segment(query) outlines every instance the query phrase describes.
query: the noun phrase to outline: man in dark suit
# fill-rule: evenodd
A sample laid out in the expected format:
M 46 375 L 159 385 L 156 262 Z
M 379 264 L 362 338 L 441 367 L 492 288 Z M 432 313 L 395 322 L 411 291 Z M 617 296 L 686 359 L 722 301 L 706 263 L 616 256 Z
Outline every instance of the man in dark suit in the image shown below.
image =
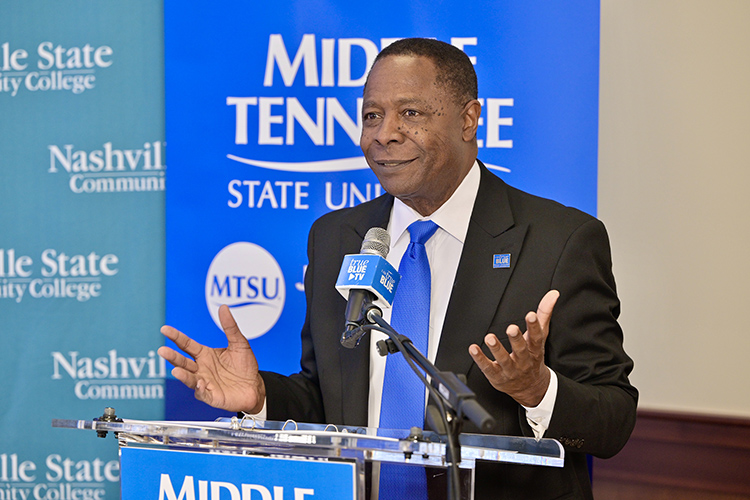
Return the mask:
M 393 239 L 392 252 L 403 253 L 407 222 L 429 218 L 440 226 L 433 242 L 426 243 L 433 279 L 430 337 L 436 337 L 430 355 L 440 369 L 463 374 L 480 402 L 497 419 L 496 434 L 554 437 L 566 447 L 565 468 L 478 464 L 475 498 L 592 498 L 585 455 L 612 456 L 625 444 L 634 426 L 637 392 L 627 380 L 633 364 L 622 348 L 622 333 L 616 319 L 619 313 L 606 232 L 599 221 L 577 210 L 512 189 L 477 161 L 476 133 L 481 109 L 476 92 L 476 77 L 469 59 L 459 50 L 435 40 L 414 39 L 397 42 L 382 51 L 371 70 L 364 90 L 362 148 L 369 165 L 389 194 L 370 202 L 322 216 L 312 227 L 308 244 L 309 265 L 305 279 L 307 310 L 302 336 L 301 372 L 289 377 L 259 371 L 257 362 L 225 306 L 219 312 L 229 343 L 228 349 L 208 349 L 168 326 L 161 331 L 194 359 L 161 347 L 160 354 L 174 365 L 173 375 L 195 390 L 196 398 L 229 411 L 263 412 L 270 419 L 377 426 L 382 378 L 368 349 L 346 350 L 339 343 L 346 303 L 334 287 L 343 255 L 358 252 L 365 232 L 376 225 L 388 229 Z M 493 267 L 493 256 L 510 256 L 508 266 Z M 515 326 L 525 322 L 526 332 Z

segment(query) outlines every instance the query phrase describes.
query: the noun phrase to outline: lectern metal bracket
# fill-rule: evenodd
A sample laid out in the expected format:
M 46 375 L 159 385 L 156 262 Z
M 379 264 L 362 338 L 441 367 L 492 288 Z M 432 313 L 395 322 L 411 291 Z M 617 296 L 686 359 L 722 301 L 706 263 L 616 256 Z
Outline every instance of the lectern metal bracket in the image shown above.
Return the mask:
M 102 416 L 94 419 L 94 421 L 111 422 L 123 422 L 123 420 L 117 417 L 114 408 L 110 407 L 106 407 Z M 97 436 L 101 438 L 105 438 L 109 432 L 105 430 L 97 430 Z M 117 433 L 114 434 L 117 436 Z

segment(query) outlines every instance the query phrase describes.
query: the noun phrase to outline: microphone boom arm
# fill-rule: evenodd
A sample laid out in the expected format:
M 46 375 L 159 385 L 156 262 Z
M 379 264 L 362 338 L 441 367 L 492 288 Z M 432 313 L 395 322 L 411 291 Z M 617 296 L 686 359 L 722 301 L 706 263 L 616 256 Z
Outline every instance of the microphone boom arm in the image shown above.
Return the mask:
M 476 396 L 454 373 L 441 371 L 416 348 L 408 337 L 398 333 L 388 322 L 383 319 L 381 311 L 374 307 L 364 312 L 366 324 L 357 327 L 363 331 L 360 338 L 370 329 L 376 329 L 388 335 L 389 339 L 377 343 L 379 353 L 384 356 L 391 352 L 401 352 L 409 364 L 434 398 L 441 411 L 428 405 L 427 418 L 434 429 L 437 423 L 433 417 L 435 412 L 441 417 L 443 430 L 446 436 L 446 461 L 449 470 L 447 476 L 447 499 L 456 500 L 461 498 L 459 471 L 458 465 L 462 459 L 459 438 L 464 416 L 484 432 L 488 432 L 495 426 L 495 419 L 476 401 Z
M 495 424 L 495 419 L 477 402 L 475 393 L 452 372 L 441 371 L 414 346 L 409 338 L 399 333 L 384 320 L 378 310 L 366 313 L 367 320 L 378 325 L 389 336 L 391 341 L 404 355 L 409 357 L 430 379 L 432 385 L 443 400 L 459 417 L 465 416 L 483 432 L 490 432 Z M 384 354 L 381 349 L 381 355 L 385 355 L 391 351 L 389 347 Z M 400 343 L 403 350 L 398 347 Z

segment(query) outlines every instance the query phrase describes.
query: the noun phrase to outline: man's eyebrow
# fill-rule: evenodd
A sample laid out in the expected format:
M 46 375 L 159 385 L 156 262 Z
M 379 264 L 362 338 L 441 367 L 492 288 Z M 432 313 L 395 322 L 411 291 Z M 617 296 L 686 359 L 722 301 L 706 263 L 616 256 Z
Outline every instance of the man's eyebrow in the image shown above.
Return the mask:
M 411 97 L 407 98 L 403 98 L 395 102 L 399 105 L 403 105 L 416 104 L 423 105 L 427 102 L 423 99 L 418 97 Z
M 397 106 L 412 105 L 426 105 L 426 101 L 424 99 L 417 97 L 403 97 L 405 98 L 396 99 L 394 102 Z M 371 99 L 363 102 L 363 107 L 377 107 L 380 105 L 374 100 Z

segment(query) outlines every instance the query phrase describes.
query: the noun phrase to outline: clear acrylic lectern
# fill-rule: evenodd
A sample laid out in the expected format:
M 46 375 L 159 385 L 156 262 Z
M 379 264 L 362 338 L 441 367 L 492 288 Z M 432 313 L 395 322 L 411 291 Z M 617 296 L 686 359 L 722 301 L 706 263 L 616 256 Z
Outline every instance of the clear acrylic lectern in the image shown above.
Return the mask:
M 53 420 L 52 427 L 95 430 L 101 437 L 114 432 L 120 447 L 122 500 L 149 498 L 171 500 L 282 500 L 365 499 L 365 472 L 367 462 L 377 469 L 379 462 L 396 462 L 422 467 L 446 468 L 444 438 L 427 430 L 420 436 L 410 436 L 410 431 L 365 428 L 232 418 L 209 422 L 66 420 Z M 459 438 L 462 476 L 468 478 L 467 498 L 471 499 L 473 488 L 473 469 L 479 460 L 543 466 L 563 467 L 564 449 L 556 440 L 489 435 L 461 434 Z

